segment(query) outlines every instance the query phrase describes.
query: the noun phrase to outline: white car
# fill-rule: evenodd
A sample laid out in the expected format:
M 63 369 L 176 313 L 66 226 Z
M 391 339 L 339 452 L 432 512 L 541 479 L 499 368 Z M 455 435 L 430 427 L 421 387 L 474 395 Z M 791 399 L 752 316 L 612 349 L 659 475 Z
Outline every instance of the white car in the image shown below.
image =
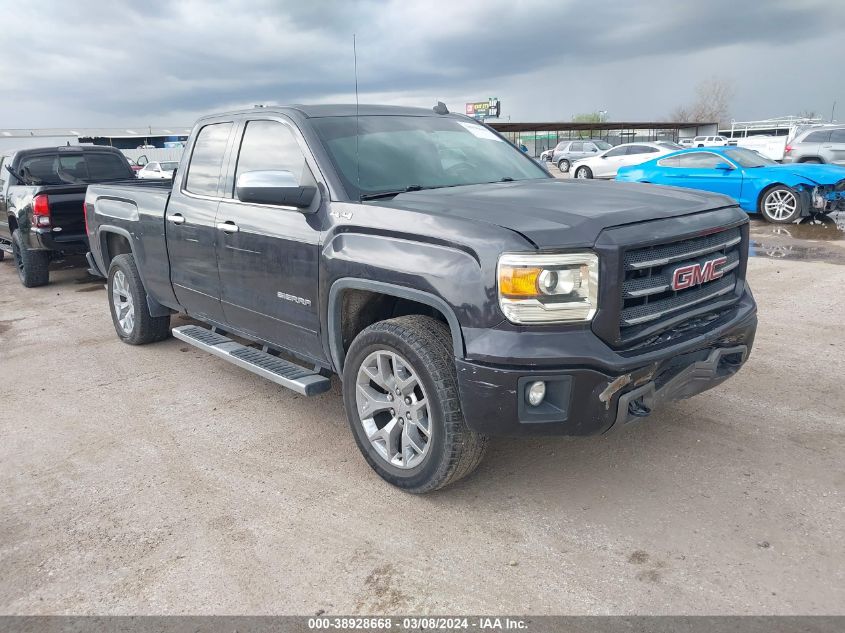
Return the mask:
M 681 147 L 686 148 L 694 147 L 694 138 L 692 137 L 687 137 L 689 138 L 685 138 L 679 139 L 678 143 Z
M 696 136 L 693 140 L 692 146 L 695 147 L 720 146 L 724 146 L 728 144 L 728 138 L 721 136 Z
M 638 164 L 654 158 L 658 155 L 673 152 L 683 148 L 679 145 L 665 140 L 654 142 L 643 142 L 622 144 L 611 148 L 595 156 L 576 161 L 572 166 L 572 173 L 575 178 L 604 178 L 611 179 L 616 177 L 617 171 L 620 167 Z
M 178 167 L 178 161 L 155 161 L 145 164 L 142 169 L 137 172 L 137 177 L 143 179 L 172 179 L 174 172 Z

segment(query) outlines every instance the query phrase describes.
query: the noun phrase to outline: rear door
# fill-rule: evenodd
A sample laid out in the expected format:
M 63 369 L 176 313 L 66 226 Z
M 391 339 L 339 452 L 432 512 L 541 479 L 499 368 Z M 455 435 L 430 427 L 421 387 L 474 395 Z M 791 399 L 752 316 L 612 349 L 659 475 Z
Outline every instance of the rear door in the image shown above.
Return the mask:
M 822 153 L 822 146 L 831 144 L 829 142 L 831 134 L 830 130 L 817 130 L 809 133 L 806 136 L 800 143 L 800 150 L 798 158 L 799 161 L 807 158 L 814 159 L 818 158 L 824 160 L 825 158 Z
M 257 338 L 298 352 L 311 358 L 322 358 L 324 354 L 319 336 L 318 268 L 321 215 L 304 213 L 292 207 L 241 202 L 236 195 L 237 179 L 242 173 L 269 170 L 287 170 L 294 174 L 301 185 L 314 185 L 317 181 L 306 157 L 307 148 L 298 131 L 289 121 L 280 117 L 276 119 L 261 118 L 245 121 L 238 136 L 236 160 L 230 161 L 230 176 L 227 181 L 233 195 L 221 200 L 217 214 L 218 232 L 217 253 L 223 310 L 227 321 Z
M 831 131 L 828 143 L 822 143 L 821 153 L 825 162 L 840 165 L 845 165 L 845 129 L 835 129 Z
M 185 176 L 178 180 L 179 190 L 173 192 L 167 207 L 165 222 L 166 239 L 171 271 L 171 282 L 179 303 L 193 316 L 213 322 L 222 323 L 224 319 L 220 298 L 220 288 L 215 250 L 218 237 L 215 221 L 218 206 L 222 196 L 222 174 L 224 161 L 233 135 L 234 124 L 231 120 L 203 125 L 197 132 Z

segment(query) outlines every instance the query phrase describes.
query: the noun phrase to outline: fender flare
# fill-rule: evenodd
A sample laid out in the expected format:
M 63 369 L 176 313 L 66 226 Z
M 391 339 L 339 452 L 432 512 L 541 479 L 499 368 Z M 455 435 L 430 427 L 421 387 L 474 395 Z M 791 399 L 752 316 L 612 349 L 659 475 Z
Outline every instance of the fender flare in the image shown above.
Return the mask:
M 414 301 L 427 305 L 435 309 L 445 317 L 452 337 L 453 349 L 456 358 L 462 358 L 464 354 L 463 336 L 460 324 L 451 306 L 439 296 L 420 290 L 388 283 L 358 278 L 340 278 L 333 283 L 329 291 L 327 319 L 327 334 L 330 357 L 336 371 L 342 373 L 345 354 L 343 346 L 341 316 L 342 310 L 342 303 L 339 299 L 342 292 L 349 289 L 364 290 Z
M 130 251 L 137 264 L 138 259 L 135 253 L 134 246 L 134 241 L 130 233 L 126 229 L 112 225 L 98 225 L 96 235 L 100 256 L 103 261 L 97 263 L 102 265 L 103 271 L 108 279 L 108 269 L 105 265 L 103 244 L 107 234 L 111 233 L 120 235 L 126 238 L 130 248 Z M 174 311 L 163 305 L 153 298 L 146 290 L 146 284 L 142 270 L 138 267 L 138 272 L 145 287 L 148 309 L 152 317 L 156 317 L 169 316 Z

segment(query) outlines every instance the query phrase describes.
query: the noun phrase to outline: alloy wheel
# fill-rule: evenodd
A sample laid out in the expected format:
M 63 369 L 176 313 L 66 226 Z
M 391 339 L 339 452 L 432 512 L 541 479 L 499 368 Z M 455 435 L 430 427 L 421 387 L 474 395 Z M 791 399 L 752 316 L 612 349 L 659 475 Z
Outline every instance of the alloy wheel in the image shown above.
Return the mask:
M 356 400 L 359 420 L 370 443 L 380 457 L 391 465 L 401 469 L 410 469 L 420 464 L 428 453 L 431 443 L 433 426 L 430 418 L 428 400 L 420 379 L 408 361 L 398 354 L 389 350 L 377 350 L 368 355 L 359 367 L 356 383 Z
M 125 275 L 122 270 L 117 270 L 112 280 L 112 300 L 117 320 L 124 333 L 128 335 L 132 332 L 135 323 L 134 304 L 131 292 Z
M 795 194 L 785 189 L 776 189 L 767 195 L 764 205 L 767 215 L 776 220 L 785 220 L 793 215 L 798 205 L 798 201 Z

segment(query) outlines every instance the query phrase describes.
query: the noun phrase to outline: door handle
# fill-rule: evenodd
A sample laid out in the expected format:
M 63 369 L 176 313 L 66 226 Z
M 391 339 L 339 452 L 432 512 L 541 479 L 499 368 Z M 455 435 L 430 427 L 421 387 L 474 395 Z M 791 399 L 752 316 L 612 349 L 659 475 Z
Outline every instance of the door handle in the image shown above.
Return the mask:
M 166 219 L 173 224 L 180 225 L 184 223 L 185 219 L 183 215 L 176 213 L 178 214 L 170 214 L 166 216 Z
M 217 228 L 227 233 L 235 233 L 239 231 L 239 227 L 231 221 L 225 221 L 227 222 L 217 223 Z

